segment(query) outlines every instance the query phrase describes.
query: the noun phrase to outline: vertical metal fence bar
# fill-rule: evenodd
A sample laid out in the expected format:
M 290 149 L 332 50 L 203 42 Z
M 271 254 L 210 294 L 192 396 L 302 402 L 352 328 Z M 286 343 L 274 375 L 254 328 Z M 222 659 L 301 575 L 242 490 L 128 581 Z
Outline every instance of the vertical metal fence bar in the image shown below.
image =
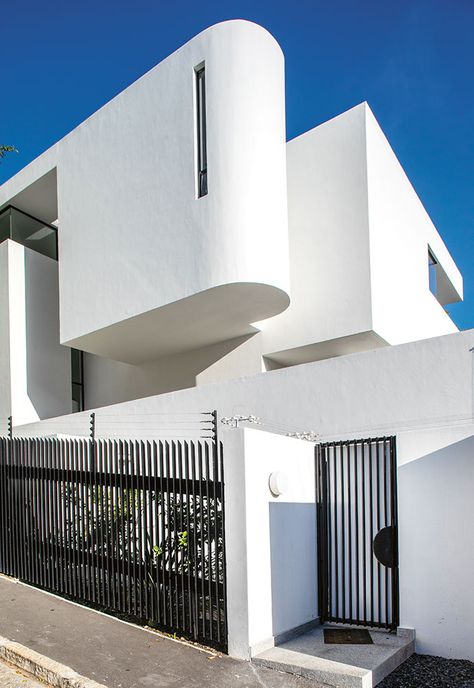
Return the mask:
M 179 533 L 179 546 L 178 550 L 179 564 L 179 574 L 180 588 L 179 607 L 181 619 L 178 625 L 185 630 L 186 627 L 186 601 L 185 574 L 184 570 L 186 557 L 186 546 L 185 544 L 187 537 L 183 534 L 188 532 L 186 530 L 183 511 L 185 507 L 183 484 L 183 467 L 182 446 L 180 440 L 177 443 L 177 483 L 179 498 L 179 502 L 177 505 L 178 523 Z
M 18 512 L 18 529 L 19 551 L 19 566 L 18 570 L 19 578 L 25 579 L 25 530 L 24 525 L 25 515 L 24 506 L 23 467 L 23 440 L 19 439 L 18 443 L 17 458 L 17 490 Z
M 137 510 L 136 467 L 136 462 L 138 451 L 138 443 L 134 441 L 130 443 L 130 471 L 129 506 L 130 521 L 129 522 L 129 545 L 131 560 L 132 584 L 132 610 L 135 617 L 139 617 L 138 606 L 138 582 L 137 559 L 137 535 L 136 514 Z
M 360 558 L 359 535 L 359 518 L 360 514 L 359 507 L 359 466 L 360 444 L 356 441 L 354 444 L 354 476 L 355 502 L 354 506 L 355 510 L 355 558 L 356 562 L 355 583 L 356 594 L 355 605 L 355 619 L 360 622 Z
M 352 450 L 354 446 L 353 442 L 346 445 L 347 472 L 348 480 L 348 565 L 348 584 L 349 610 L 348 619 L 352 620 L 356 617 L 353 613 L 353 563 L 352 558 L 353 554 L 352 541 L 352 520 L 353 516 L 352 491 Z
M 115 563 L 116 559 L 115 550 L 115 532 L 114 509 L 114 486 L 113 449 L 113 443 L 109 440 L 104 441 L 105 459 L 105 470 L 106 482 L 105 486 L 106 492 L 106 509 L 107 519 L 106 523 L 107 541 L 106 553 L 108 569 L 108 584 L 107 603 L 109 608 L 117 609 L 117 603 L 115 591 L 116 581 Z
M 204 497 L 205 487 L 203 467 L 203 450 L 202 443 L 198 441 L 198 454 L 199 476 L 200 528 L 200 576 L 201 580 L 200 599 L 201 631 L 202 638 L 206 638 L 206 620 L 205 601 L 206 597 L 205 592 L 205 558 L 206 554 L 205 550 L 206 546 L 205 529 L 205 516 Z
M 117 565 L 117 590 L 118 610 L 124 613 L 126 605 L 126 590 L 125 567 L 125 554 L 123 544 L 124 537 L 123 518 L 123 442 L 119 441 L 114 441 L 114 472 L 116 476 L 115 483 L 115 507 L 116 511 L 115 520 L 116 542 L 116 550 L 115 554 Z
M 185 585 L 186 589 L 186 615 L 187 621 L 186 626 L 186 630 L 191 636 L 193 632 L 192 613 L 192 598 L 191 575 L 191 568 L 192 556 L 191 552 L 192 540 L 193 535 L 191 526 L 192 520 L 192 510 L 190 498 L 190 482 L 189 459 L 189 445 L 187 441 L 183 441 L 183 460 L 184 496 L 186 507 L 186 521 L 185 521 L 187 536 L 187 545 L 186 558 L 187 564 L 185 573 L 186 575 Z
M 125 511 L 127 507 L 126 492 L 126 460 L 127 450 L 125 441 L 118 441 L 120 458 L 119 475 L 119 490 L 120 536 L 119 559 L 121 565 L 120 588 L 122 592 L 122 603 L 121 612 L 129 612 L 129 598 L 130 594 L 129 585 L 129 577 L 127 574 L 129 567 L 129 553 L 126 544 L 126 536 Z M 127 470 L 128 468 L 128 460 L 127 462 Z
M 42 529 L 41 533 L 42 551 L 42 562 L 43 576 L 42 585 L 47 588 L 50 589 L 49 576 L 50 572 L 49 565 L 49 553 L 48 548 L 47 525 L 46 502 L 46 488 L 47 490 L 45 473 L 46 469 L 46 440 L 42 439 L 40 441 L 40 476 L 39 480 L 40 484 L 40 504 Z
M 337 458 L 336 447 L 332 447 L 333 462 L 334 468 L 334 488 L 335 522 L 335 536 L 334 540 L 335 544 L 335 603 L 334 620 L 339 620 L 340 616 L 339 611 L 339 538 L 339 512 L 338 497 L 339 493 L 338 484 L 338 462 Z
M 147 489 L 146 472 L 147 458 L 149 451 L 149 442 L 145 443 L 141 441 L 140 472 L 139 489 L 138 489 L 140 497 L 139 502 L 139 527 L 140 549 L 141 592 L 141 618 L 146 620 L 150 617 L 149 610 L 148 587 L 148 563 L 146 554 L 147 550 L 147 538 L 149 530 L 148 521 L 147 496 Z
M 170 463 L 170 446 L 168 442 L 164 442 L 165 452 L 166 489 L 165 491 L 166 517 L 165 521 L 166 533 L 165 537 L 167 562 L 167 586 L 167 600 L 168 622 L 170 627 L 173 628 L 175 624 L 175 617 L 173 607 L 174 587 L 172 553 L 172 524 L 171 520 L 172 514 L 172 487 Z
M 15 577 L 21 577 L 21 550 L 20 545 L 21 537 L 20 524 L 21 520 L 20 509 L 20 490 L 19 467 L 19 448 L 20 440 L 15 439 L 13 449 L 13 476 L 12 485 L 13 507 L 13 521 L 14 553 L 14 573 Z
M 160 568 L 161 580 L 160 590 L 163 615 L 163 625 L 171 627 L 172 621 L 170 618 L 168 598 L 169 592 L 169 577 L 167 576 L 166 563 L 165 559 L 166 555 L 165 543 L 167 543 L 166 520 L 167 497 L 165 497 L 166 492 L 164 488 L 165 470 L 165 446 L 161 441 L 159 444 L 159 483 L 160 505 L 159 511 L 160 519 L 160 536 L 157 542 L 161 543 L 162 553 L 158 559 Z
M 328 457 L 328 453 L 326 448 L 321 448 L 320 453 L 326 467 L 327 483 L 326 497 L 327 505 L 327 525 L 325 538 L 326 540 L 325 548 L 327 552 L 326 575 L 327 580 L 326 585 L 327 595 L 327 599 L 325 603 L 325 615 L 330 617 L 333 605 L 333 588 L 332 584 L 333 578 L 332 574 L 333 568 L 333 516 L 332 501 L 331 497 L 332 493 L 332 466 Z
M 207 589 L 205 594 L 208 599 L 207 605 L 205 604 L 206 615 L 208 624 L 208 628 L 204 636 L 213 641 L 212 606 L 212 552 L 211 529 L 211 501 L 210 478 L 209 446 L 207 440 L 204 444 L 205 469 L 206 479 L 205 483 L 206 499 L 206 532 L 207 536 L 206 547 L 207 581 Z
M 158 624 L 161 624 L 160 585 L 161 578 L 159 574 L 159 567 L 157 561 L 158 557 L 154 549 L 159 544 L 159 530 L 157 521 L 158 517 L 158 500 L 157 477 L 158 473 L 157 444 L 154 440 L 151 446 L 150 453 L 148 459 L 148 469 L 150 477 L 149 510 L 150 533 L 149 538 L 150 562 L 150 585 L 151 607 L 151 619 Z
M 212 625 L 214 614 L 212 611 L 215 607 L 216 629 L 216 641 L 220 644 L 222 640 L 221 635 L 221 606 L 219 602 L 219 564 L 220 560 L 218 522 L 219 517 L 217 491 L 218 481 L 218 439 L 216 431 L 212 444 L 212 497 L 214 521 L 213 542 L 214 540 L 214 578 L 215 576 L 213 596 L 215 600 L 211 606 L 211 624 Z
M 200 508 L 200 502 L 198 507 L 196 480 L 196 445 L 192 442 L 191 449 L 191 467 L 192 489 L 192 496 L 194 517 L 193 528 L 193 584 L 192 613 L 192 621 L 193 637 L 196 641 L 199 636 L 199 612 L 198 599 L 199 595 L 198 590 L 198 512 Z
M 107 606 L 106 593 L 107 590 L 106 575 L 107 568 L 105 556 L 105 511 L 104 506 L 105 500 L 104 489 L 104 469 L 103 465 L 104 459 L 103 440 L 96 440 L 96 465 L 95 488 L 97 499 L 97 510 L 98 524 L 96 529 L 97 535 L 97 554 L 96 559 L 98 570 L 97 569 L 98 592 L 98 603 L 103 606 Z
M 373 442 L 371 439 L 368 444 L 369 452 L 369 487 L 370 531 L 370 612 L 369 619 L 372 625 L 375 621 L 374 608 L 374 557 L 373 552 L 374 526 L 374 502 L 373 479 Z
M 377 525 L 377 534 L 381 529 L 381 490 L 380 467 L 380 441 L 376 440 L 376 497 L 377 507 L 376 511 Z M 382 623 L 381 608 L 382 608 L 381 585 L 381 565 L 374 555 L 374 561 L 376 558 L 377 574 L 377 603 L 378 605 L 377 610 L 378 612 L 377 617 L 380 624 Z
M 0 436 L 0 572 L 5 574 L 5 563 L 6 557 L 5 552 L 6 538 L 5 534 L 6 516 L 5 512 L 6 504 L 6 486 L 5 463 L 5 450 L 6 440 Z
M 173 526 L 171 536 L 170 559 L 172 566 L 173 595 L 174 603 L 174 627 L 178 628 L 180 625 L 179 602 L 180 591 L 179 588 L 179 571 L 178 562 L 179 550 L 178 543 L 179 539 L 178 532 L 178 512 L 179 510 L 177 500 L 177 482 L 176 478 L 177 474 L 176 455 L 176 444 L 173 440 L 171 443 L 171 474 L 170 479 L 171 495 L 171 509 L 169 515 L 169 521 L 171 518 Z
M 50 449 L 50 489 L 51 511 L 51 524 L 49 536 L 52 546 L 53 589 L 59 592 L 63 592 L 62 587 L 62 575 L 60 539 L 59 505 L 58 486 L 57 455 L 57 440 L 50 439 L 49 443 Z
M 344 449 L 344 445 L 339 447 L 340 464 L 341 470 L 341 546 L 342 566 L 341 570 L 342 586 L 341 595 L 342 593 L 342 611 L 341 618 L 343 621 L 347 619 L 346 608 L 346 515 L 345 508 L 346 504 L 345 481 Z
M 397 467 L 396 444 L 396 437 L 391 437 L 390 442 L 391 485 L 391 505 L 392 527 L 394 528 L 395 536 L 393 542 L 394 551 L 393 556 L 395 564 L 392 570 L 392 605 L 391 624 L 392 628 L 396 628 L 399 623 L 399 575 L 398 552 L 398 546 L 397 542 L 398 538 L 397 482 Z
M 105 578 L 106 590 L 104 596 L 104 603 L 109 610 L 115 606 L 112 602 L 113 565 L 114 559 L 110 545 L 112 537 L 110 497 L 110 474 L 111 472 L 109 462 L 109 442 L 106 440 L 102 440 L 102 463 L 103 483 L 105 532 L 103 542 L 103 550 L 102 554 L 103 560 L 103 566 L 105 570 Z
M 383 479 L 384 487 L 383 485 L 384 503 L 384 526 L 385 528 L 389 527 L 388 510 L 389 501 L 390 497 L 388 493 L 388 475 L 387 464 L 389 468 L 390 448 L 390 440 L 385 439 L 383 446 Z M 389 610 L 389 569 L 385 567 L 384 569 L 385 597 L 385 624 L 390 625 Z
M 224 452 L 223 443 L 219 442 L 218 447 L 219 453 L 221 496 L 221 536 L 220 538 L 222 550 L 221 554 L 222 602 L 222 642 L 226 652 L 227 650 L 227 630 L 228 626 L 227 621 L 227 598 L 226 575 L 226 554 L 225 537 L 226 533 L 225 522 L 225 484 L 224 461 Z

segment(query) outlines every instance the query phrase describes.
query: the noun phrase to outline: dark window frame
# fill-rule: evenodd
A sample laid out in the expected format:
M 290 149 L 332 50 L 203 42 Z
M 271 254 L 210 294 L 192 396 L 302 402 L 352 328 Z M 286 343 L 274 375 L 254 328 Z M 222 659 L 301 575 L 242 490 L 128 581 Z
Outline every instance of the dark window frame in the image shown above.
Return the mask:
M 202 63 L 194 69 L 195 77 L 196 111 L 197 175 L 197 196 L 200 198 L 208 194 L 207 146 L 207 129 L 206 106 L 206 86 L 205 63 Z
M 72 411 L 73 413 L 80 412 L 85 410 L 84 387 L 84 356 L 83 351 L 75 349 L 71 349 L 71 399 L 73 404 L 77 402 L 78 408 Z M 77 368 L 79 372 L 77 379 L 74 375 Z M 73 360 L 77 356 L 77 361 Z M 77 391 L 77 396 L 75 393 Z

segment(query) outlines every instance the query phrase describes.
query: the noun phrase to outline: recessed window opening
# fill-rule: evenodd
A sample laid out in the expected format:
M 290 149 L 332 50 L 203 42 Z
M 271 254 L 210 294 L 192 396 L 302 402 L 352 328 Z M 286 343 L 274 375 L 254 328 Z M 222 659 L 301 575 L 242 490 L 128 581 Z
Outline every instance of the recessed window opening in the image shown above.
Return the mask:
M 72 408 L 73 413 L 79 412 L 84 410 L 84 357 L 83 352 L 75 349 L 71 349 L 71 364 Z
M 197 186 L 198 198 L 207 195 L 208 191 L 207 166 L 207 136 L 206 111 L 205 66 L 202 64 L 195 68 L 196 109 L 196 126 L 197 148 Z
M 437 270 L 438 262 L 435 257 L 430 248 L 428 248 L 428 258 L 429 280 L 429 288 L 432 294 L 436 297 L 438 297 L 438 279 Z

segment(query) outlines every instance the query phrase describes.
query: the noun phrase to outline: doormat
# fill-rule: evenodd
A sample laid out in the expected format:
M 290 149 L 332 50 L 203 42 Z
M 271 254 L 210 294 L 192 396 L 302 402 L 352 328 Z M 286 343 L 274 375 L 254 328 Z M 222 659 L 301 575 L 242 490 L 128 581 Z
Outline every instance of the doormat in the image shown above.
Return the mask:
M 325 628 L 324 630 L 324 640 L 325 644 L 373 644 L 369 631 L 365 629 L 359 629 Z

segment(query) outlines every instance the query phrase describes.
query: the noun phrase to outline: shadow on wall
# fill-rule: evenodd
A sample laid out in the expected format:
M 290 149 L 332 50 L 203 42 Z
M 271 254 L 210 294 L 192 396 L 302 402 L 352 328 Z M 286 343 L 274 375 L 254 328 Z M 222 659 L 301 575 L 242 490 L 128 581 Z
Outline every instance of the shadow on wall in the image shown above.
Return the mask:
M 271 580 L 273 637 L 315 619 L 318 615 L 317 604 L 316 530 L 316 509 L 314 503 L 287 503 L 274 501 L 269 504 L 271 560 Z
M 473 626 L 474 610 L 473 578 L 474 562 L 474 435 L 399 467 L 400 575 L 401 625 L 415 627 L 417 636 L 417 650 L 422 653 L 474 660 Z

